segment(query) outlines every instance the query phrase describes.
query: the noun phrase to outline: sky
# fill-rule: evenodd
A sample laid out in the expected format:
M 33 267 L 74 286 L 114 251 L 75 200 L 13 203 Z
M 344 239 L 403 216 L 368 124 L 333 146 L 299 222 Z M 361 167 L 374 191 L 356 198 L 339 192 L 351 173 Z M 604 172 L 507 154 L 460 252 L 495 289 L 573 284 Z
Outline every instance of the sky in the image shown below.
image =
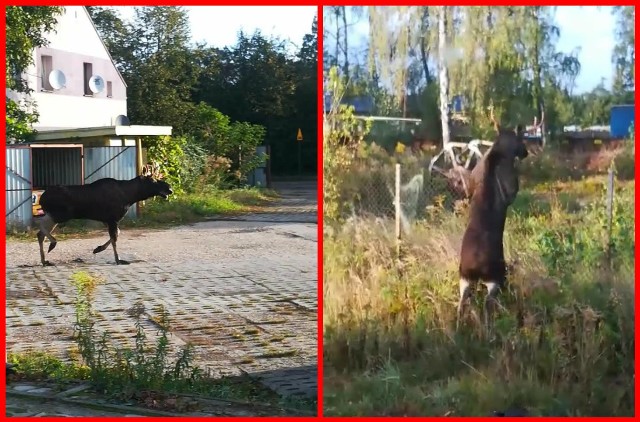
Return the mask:
M 611 56 L 615 43 L 614 31 L 615 25 L 615 18 L 611 13 L 611 7 L 586 6 L 561 6 L 556 9 L 555 19 L 560 31 L 560 37 L 556 46 L 557 50 L 568 53 L 579 47 L 578 58 L 581 64 L 581 70 L 576 82 L 574 93 L 578 94 L 592 90 L 604 79 L 605 87 L 610 88 L 612 80 L 613 68 L 611 61 Z M 356 40 L 365 40 L 368 33 L 368 22 L 364 20 L 350 28 L 350 33 L 354 34 Z M 329 39 L 325 41 L 325 46 L 335 45 L 335 40 Z
M 299 48 L 304 35 L 311 32 L 313 18 L 317 13 L 317 6 L 187 6 L 191 29 L 192 40 L 196 42 L 205 41 L 208 45 L 219 48 L 234 45 L 237 39 L 237 34 L 241 29 L 250 34 L 259 29 L 265 37 L 276 36 L 282 39 L 289 40 Z M 126 20 L 134 16 L 134 8 L 130 6 L 115 7 Z

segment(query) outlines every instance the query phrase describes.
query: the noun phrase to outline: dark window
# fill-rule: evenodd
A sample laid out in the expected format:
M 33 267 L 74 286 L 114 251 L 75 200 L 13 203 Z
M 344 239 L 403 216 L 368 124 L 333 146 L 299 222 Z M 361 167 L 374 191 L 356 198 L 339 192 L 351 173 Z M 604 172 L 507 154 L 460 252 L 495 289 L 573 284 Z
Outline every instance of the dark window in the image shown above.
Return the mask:
M 107 81 L 107 97 L 112 98 L 113 94 L 112 93 L 112 83 L 111 81 Z
M 89 81 L 92 76 L 92 63 L 83 63 L 84 71 L 84 95 L 92 96 L 93 94 L 89 86 Z
M 49 81 L 49 76 L 53 68 L 52 60 L 52 56 L 46 55 L 41 55 L 41 69 L 42 85 L 42 89 L 48 91 L 53 91 L 53 87 L 51 85 Z

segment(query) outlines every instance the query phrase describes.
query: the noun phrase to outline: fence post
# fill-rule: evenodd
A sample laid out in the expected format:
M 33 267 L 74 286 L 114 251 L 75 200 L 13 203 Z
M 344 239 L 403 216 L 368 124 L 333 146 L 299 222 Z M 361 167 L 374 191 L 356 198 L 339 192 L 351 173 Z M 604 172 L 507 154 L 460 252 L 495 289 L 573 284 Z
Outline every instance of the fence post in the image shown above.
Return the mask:
M 401 228 L 401 188 L 401 164 L 397 163 L 395 170 L 395 223 L 396 245 L 396 250 L 398 258 L 400 257 Z
M 607 232 L 606 236 L 607 244 L 606 246 L 607 250 L 607 257 L 609 265 L 611 265 L 611 246 L 612 228 L 613 210 L 614 188 L 614 172 L 613 167 L 609 167 L 608 172 L 607 195 L 606 203 L 607 209 Z

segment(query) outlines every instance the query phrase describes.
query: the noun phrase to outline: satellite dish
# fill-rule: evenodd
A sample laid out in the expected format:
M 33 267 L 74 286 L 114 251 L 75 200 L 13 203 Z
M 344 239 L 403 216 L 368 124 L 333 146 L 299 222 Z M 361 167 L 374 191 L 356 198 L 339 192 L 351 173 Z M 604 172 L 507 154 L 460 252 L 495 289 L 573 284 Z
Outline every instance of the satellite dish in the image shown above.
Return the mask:
M 115 119 L 115 126 L 129 126 L 130 124 L 128 117 L 124 115 L 118 115 Z
M 90 90 L 94 93 L 99 93 L 103 91 L 105 86 L 105 84 L 104 80 L 101 76 L 97 75 L 93 75 L 89 80 L 89 86 Z
M 49 83 L 53 89 L 58 90 L 64 88 L 66 85 L 66 78 L 64 74 L 61 70 L 55 69 L 50 72 L 50 73 L 48 77 Z

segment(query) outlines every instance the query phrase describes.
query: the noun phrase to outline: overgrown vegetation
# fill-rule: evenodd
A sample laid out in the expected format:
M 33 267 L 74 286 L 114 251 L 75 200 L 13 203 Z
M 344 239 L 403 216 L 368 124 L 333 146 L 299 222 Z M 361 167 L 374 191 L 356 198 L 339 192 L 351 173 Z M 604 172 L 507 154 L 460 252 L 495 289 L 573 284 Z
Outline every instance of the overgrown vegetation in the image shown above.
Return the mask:
M 406 154 L 391 155 L 373 145 L 335 145 L 334 155 L 350 152 L 348 166 L 324 167 L 334 191 L 324 199 L 340 204 L 325 204 L 324 267 L 324 407 L 326 415 L 482 416 L 512 408 L 523 408 L 533 415 L 590 416 L 631 416 L 634 411 L 634 346 L 635 160 L 632 141 L 620 149 L 564 156 L 552 148 L 523 162 L 521 190 L 509 213 L 505 235 L 505 254 L 512 267 L 508 288 L 500 297 L 501 307 L 492 336 L 486 338 L 481 320 L 482 293 L 478 292 L 471 315 L 459 331 L 454 330 L 458 295 L 457 274 L 459 247 L 469 211 L 463 203 L 447 202 L 435 195 L 426 198 L 403 240 L 401 258 L 397 258 L 393 219 L 384 219 L 383 204 L 393 212 L 393 163 L 403 162 L 403 184 L 425 164 Z M 611 237 L 608 233 L 605 198 L 607 169 L 613 164 L 617 173 Z M 345 203 L 377 211 L 377 218 L 355 213 Z M 448 192 L 427 179 L 428 189 L 437 193 Z
M 127 312 L 134 320 L 135 329 L 132 344 L 126 338 L 117 340 L 98 328 L 99 319 L 93 308 L 93 304 L 96 290 L 103 280 L 86 272 L 76 272 L 71 278 L 76 290 L 74 336 L 77 350 L 70 354 L 70 360 L 63 361 L 58 357 L 42 352 L 34 352 L 26 354 L 9 354 L 8 361 L 15 364 L 19 377 L 29 379 L 53 379 L 59 382 L 65 382 L 84 379 L 90 382 L 95 391 L 120 401 L 134 401 L 144 405 L 149 403 L 148 397 L 157 408 L 159 402 L 165 402 L 161 407 L 165 410 L 184 412 L 198 410 L 198 401 L 177 401 L 174 394 L 193 394 L 209 398 L 237 400 L 249 403 L 259 403 L 279 407 L 283 410 L 308 412 L 315 410 L 314 400 L 293 400 L 283 398 L 248 377 L 213 379 L 210 374 L 194 364 L 194 348 L 190 343 L 177 350 L 171 350 L 169 342 L 171 318 L 163 306 L 148 311 L 142 302 L 138 302 Z M 153 331 L 157 332 L 153 342 L 147 337 Z

